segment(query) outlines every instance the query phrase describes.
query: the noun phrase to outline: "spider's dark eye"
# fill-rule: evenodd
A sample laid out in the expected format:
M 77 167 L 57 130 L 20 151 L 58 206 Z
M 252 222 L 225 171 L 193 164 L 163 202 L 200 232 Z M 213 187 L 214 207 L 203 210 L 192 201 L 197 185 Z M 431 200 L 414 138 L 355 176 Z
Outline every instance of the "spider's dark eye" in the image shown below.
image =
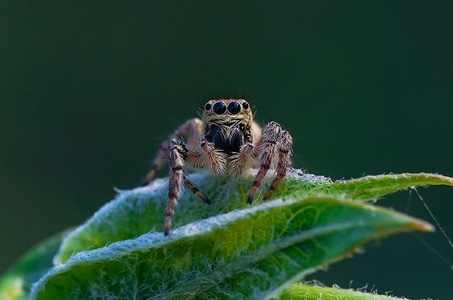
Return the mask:
M 205 105 L 205 109 L 208 110 L 210 110 L 212 106 L 210 103 L 206 103 Z
M 222 114 L 226 111 L 226 107 L 225 103 L 224 103 L 220 101 L 220 102 L 215 103 L 213 107 L 213 111 L 217 114 Z
M 232 114 L 236 114 L 240 112 L 241 108 L 240 104 L 238 102 L 234 101 L 232 102 L 228 105 L 228 111 Z
M 249 105 L 247 102 L 243 102 L 242 106 L 243 106 L 244 109 L 248 109 Z

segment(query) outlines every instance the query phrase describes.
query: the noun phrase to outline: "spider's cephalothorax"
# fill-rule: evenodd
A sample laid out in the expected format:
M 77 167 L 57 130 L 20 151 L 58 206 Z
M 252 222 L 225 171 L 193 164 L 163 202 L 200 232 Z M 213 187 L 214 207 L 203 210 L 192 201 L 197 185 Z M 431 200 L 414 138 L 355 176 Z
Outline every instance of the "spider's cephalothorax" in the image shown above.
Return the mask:
M 263 199 L 268 199 L 286 174 L 286 170 L 291 164 L 290 157 L 292 149 L 292 139 L 289 133 L 276 122 L 270 122 L 265 126 L 264 130 L 254 121 L 251 107 L 245 99 L 217 99 L 208 101 L 202 108 L 202 120 L 197 118 L 191 119 L 180 125 L 172 135 L 162 144 L 151 169 L 146 178 L 146 183 L 151 182 L 166 159 L 170 167 L 168 198 L 164 226 L 164 234 L 168 236 L 177 200 L 181 192 L 181 184 L 185 186 L 206 203 L 210 203 L 209 198 L 193 183 L 188 179 L 184 169 L 186 165 L 194 168 L 209 169 L 218 174 L 227 174 L 237 177 L 250 168 L 257 167 L 258 171 L 248 194 L 247 202 L 251 203 L 268 170 L 272 167 L 277 172 Z

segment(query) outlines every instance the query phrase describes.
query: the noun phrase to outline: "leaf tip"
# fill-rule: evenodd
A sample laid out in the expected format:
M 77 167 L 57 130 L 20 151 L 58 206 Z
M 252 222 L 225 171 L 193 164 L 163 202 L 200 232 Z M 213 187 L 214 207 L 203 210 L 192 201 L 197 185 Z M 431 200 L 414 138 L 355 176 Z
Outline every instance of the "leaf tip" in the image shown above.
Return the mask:
M 414 222 L 411 229 L 415 231 L 429 232 L 433 232 L 436 230 L 434 226 L 431 224 L 425 221 L 421 220 L 417 220 L 417 222 Z

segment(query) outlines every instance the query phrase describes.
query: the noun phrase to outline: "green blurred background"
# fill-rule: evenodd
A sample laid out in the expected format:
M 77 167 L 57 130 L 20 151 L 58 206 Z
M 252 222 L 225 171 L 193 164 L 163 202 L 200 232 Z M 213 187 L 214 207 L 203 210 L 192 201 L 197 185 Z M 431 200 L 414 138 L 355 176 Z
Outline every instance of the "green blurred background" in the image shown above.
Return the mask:
M 257 109 L 256 119 L 263 121 L 271 119 L 283 124 L 294 136 L 295 166 L 337 179 L 393 172 L 434 172 L 453 176 L 452 110 L 453 106 L 453 6 L 451 1 L 401 1 L 209 2 L 120 1 L 79 3 L 63 1 L 30 2 L 2 1 L 0 5 L 0 207 L 1 244 L 0 267 L 1 273 L 33 244 L 68 227 L 78 225 L 114 196 L 113 187 L 128 189 L 138 185 L 162 139 L 184 120 L 196 116 L 198 108 L 208 99 L 218 97 L 246 97 Z M 452 249 L 438 230 L 435 234 L 400 235 L 369 244 L 364 254 L 331 266 L 328 272 L 319 272 L 309 277 L 330 285 L 336 283 L 344 287 L 360 288 L 366 286 L 381 293 L 390 291 L 399 296 L 445 298 L 453 295 Z M 418 190 L 449 235 L 453 236 L 452 220 L 453 188 L 432 187 Z M 380 204 L 432 221 L 415 192 L 402 192 L 383 200 Z M 450 261 L 444 262 L 434 251 L 438 251 Z M 429 246 L 425 246 L 417 236 L 422 237 Z

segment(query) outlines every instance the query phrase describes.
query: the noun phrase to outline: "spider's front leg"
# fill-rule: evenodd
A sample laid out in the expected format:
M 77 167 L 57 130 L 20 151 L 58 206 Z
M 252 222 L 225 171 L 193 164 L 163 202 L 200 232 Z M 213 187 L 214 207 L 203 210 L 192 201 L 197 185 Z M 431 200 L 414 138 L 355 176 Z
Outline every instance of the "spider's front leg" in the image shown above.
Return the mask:
M 263 199 L 268 199 L 286 174 L 287 169 L 292 164 L 290 159 L 292 148 L 292 138 L 288 131 L 282 129 L 282 128 L 277 122 L 270 122 L 265 128 L 262 135 L 262 138 L 258 146 L 259 155 L 259 170 L 254 180 L 248 196 L 247 201 L 250 204 L 253 200 L 256 192 L 263 180 L 270 167 L 276 163 L 276 176 L 271 183 Z
M 171 139 L 183 138 L 187 139 L 190 146 L 194 146 L 198 142 L 201 133 L 202 121 L 196 117 L 192 119 L 188 120 L 182 124 L 161 144 L 158 152 L 153 162 L 152 166 L 150 170 L 146 176 L 144 181 L 144 185 L 148 184 L 154 179 L 158 172 L 161 168 L 164 162 L 167 157 L 170 145 Z
M 168 235 L 170 231 L 173 217 L 177 201 L 181 193 L 181 185 L 183 184 L 194 194 L 207 204 L 211 203 L 210 199 L 192 182 L 187 177 L 183 169 L 185 160 L 190 159 L 194 160 L 195 157 L 199 157 L 200 153 L 196 151 L 192 151 L 185 143 L 177 139 L 173 139 L 169 142 L 168 157 L 168 163 L 170 167 L 168 194 L 167 204 L 164 225 L 164 234 Z

